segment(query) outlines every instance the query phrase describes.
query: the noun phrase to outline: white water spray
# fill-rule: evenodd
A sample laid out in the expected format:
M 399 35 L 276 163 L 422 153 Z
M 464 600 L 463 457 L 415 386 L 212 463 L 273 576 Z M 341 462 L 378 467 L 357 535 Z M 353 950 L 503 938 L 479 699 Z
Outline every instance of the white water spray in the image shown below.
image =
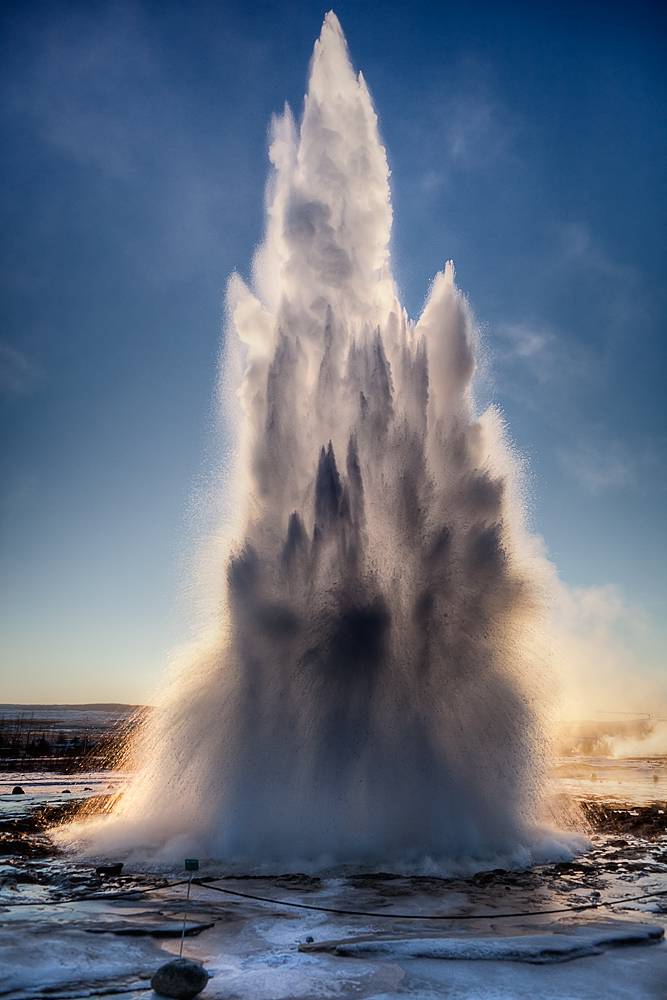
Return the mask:
M 495 409 L 477 414 L 473 396 L 476 333 L 468 304 L 456 286 L 451 263 L 435 278 L 421 318 L 412 323 L 399 301 L 390 266 L 389 242 L 392 217 L 386 156 L 365 79 L 353 71 L 340 25 L 330 12 L 315 47 L 303 117 L 298 129 L 288 109 L 273 124 L 265 240 L 255 256 L 252 291 L 235 275 L 229 283 L 225 378 L 239 369 L 238 528 L 219 571 L 226 574 L 224 605 L 213 641 L 202 642 L 156 710 L 139 749 L 141 767 L 114 815 L 92 829 L 98 847 L 128 847 L 178 858 L 188 851 L 254 868 L 364 864 L 385 868 L 448 867 L 499 860 L 528 862 L 546 848 L 538 827 L 543 771 L 539 676 L 541 666 L 540 587 L 543 559 L 523 523 L 518 469 Z

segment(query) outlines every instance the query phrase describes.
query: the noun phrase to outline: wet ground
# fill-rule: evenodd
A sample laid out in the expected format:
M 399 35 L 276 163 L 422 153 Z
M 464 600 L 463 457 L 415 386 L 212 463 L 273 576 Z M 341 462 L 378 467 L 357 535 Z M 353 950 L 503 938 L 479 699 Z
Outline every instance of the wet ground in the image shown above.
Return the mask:
M 263 1000 L 346 996 L 388 1000 L 392 997 L 507 998 L 667 998 L 667 945 L 662 939 L 667 917 L 667 795 L 650 800 L 645 788 L 663 792 L 667 761 L 649 761 L 597 763 L 595 785 L 601 794 L 585 797 L 587 777 L 577 789 L 572 770 L 582 763 L 567 761 L 560 793 L 577 800 L 590 830 L 590 849 L 573 861 L 519 871 L 491 870 L 466 878 L 404 877 L 388 874 L 339 873 L 327 878 L 300 876 L 232 877 L 218 866 L 204 867 L 197 877 L 218 881 L 193 886 L 183 953 L 201 959 L 213 975 L 203 997 Z M 55 824 L 70 819 L 84 796 L 92 807 L 102 807 L 118 789 L 123 777 L 104 773 L 82 777 L 76 787 L 49 774 L 47 783 L 34 776 L 23 782 L 25 796 L 7 794 L 21 776 L 10 776 L 0 793 L 0 969 L 0 995 L 8 1000 L 109 996 L 150 997 L 149 975 L 180 946 L 185 890 L 182 871 L 147 872 L 126 866 L 120 874 L 99 871 L 57 851 L 48 833 Z M 614 787 L 615 795 L 605 794 L 605 783 Z M 316 907 L 355 912 L 330 913 Z M 633 901 L 652 892 L 666 893 Z

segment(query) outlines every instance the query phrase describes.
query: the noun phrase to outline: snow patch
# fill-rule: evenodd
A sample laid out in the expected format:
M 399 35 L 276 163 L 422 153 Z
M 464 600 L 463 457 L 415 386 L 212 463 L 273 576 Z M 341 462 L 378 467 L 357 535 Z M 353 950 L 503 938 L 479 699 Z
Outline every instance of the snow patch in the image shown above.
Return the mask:
M 635 923 L 615 923 L 601 926 L 564 928 L 545 933 L 508 936 L 445 936 L 395 937 L 377 936 L 299 945 L 302 952 L 326 952 L 338 956 L 359 958 L 368 955 L 387 955 L 397 958 L 433 958 L 453 960 L 502 960 L 542 964 L 565 961 L 600 954 L 609 948 L 635 944 L 644 944 L 660 941 L 665 935 L 661 926 Z
M 82 930 L 62 930 L 45 923 L 39 928 L 15 925 L 10 933 L 5 933 L 0 940 L 0 967 L 3 971 L 0 993 L 8 1000 L 35 1000 L 42 997 L 61 997 L 70 994 L 75 988 L 77 996 L 88 995 L 108 986 L 131 985 L 138 989 L 146 987 L 148 981 L 159 965 L 171 956 L 159 949 L 150 941 L 92 935 Z

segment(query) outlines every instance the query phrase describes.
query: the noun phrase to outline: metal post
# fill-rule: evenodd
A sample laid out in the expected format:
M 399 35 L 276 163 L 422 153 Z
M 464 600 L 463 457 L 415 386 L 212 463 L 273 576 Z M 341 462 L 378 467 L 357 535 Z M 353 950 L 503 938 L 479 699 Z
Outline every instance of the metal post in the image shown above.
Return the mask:
M 192 872 L 189 873 L 186 901 L 186 907 L 184 911 L 181 939 L 179 953 L 179 958 L 182 957 L 183 948 L 188 909 L 192 880 Z
M 185 869 L 188 873 L 188 883 L 186 899 L 186 906 L 184 912 L 181 939 L 179 953 L 179 958 L 182 958 L 184 940 L 190 896 L 193 873 L 199 870 L 199 860 L 192 858 L 186 858 L 184 864 Z

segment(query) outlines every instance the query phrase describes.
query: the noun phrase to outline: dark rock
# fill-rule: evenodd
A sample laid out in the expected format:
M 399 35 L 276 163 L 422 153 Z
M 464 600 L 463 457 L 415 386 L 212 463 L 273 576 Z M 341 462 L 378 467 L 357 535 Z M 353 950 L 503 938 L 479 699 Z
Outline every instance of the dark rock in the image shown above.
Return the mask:
M 1 831 L 0 836 L 0 856 L 9 856 L 13 855 L 36 858 L 54 855 L 54 845 L 47 836 L 29 835 Z
M 158 995 L 176 1000 L 191 1000 L 204 989 L 208 981 L 208 974 L 200 963 L 181 958 L 168 961 L 156 971 L 151 980 L 151 986 Z
M 70 789 L 63 789 L 61 794 L 71 794 L 71 793 Z
M 123 869 L 123 863 L 114 863 L 107 865 L 101 865 L 96 867 L 95 870 L 96 874 L 105 877 L 112 877 L 120 875 Z
M 13 795 L 21 795 L 26 794 L 24 790 L 21 786 L 17 785 L 13 787 L 12 792 Z

